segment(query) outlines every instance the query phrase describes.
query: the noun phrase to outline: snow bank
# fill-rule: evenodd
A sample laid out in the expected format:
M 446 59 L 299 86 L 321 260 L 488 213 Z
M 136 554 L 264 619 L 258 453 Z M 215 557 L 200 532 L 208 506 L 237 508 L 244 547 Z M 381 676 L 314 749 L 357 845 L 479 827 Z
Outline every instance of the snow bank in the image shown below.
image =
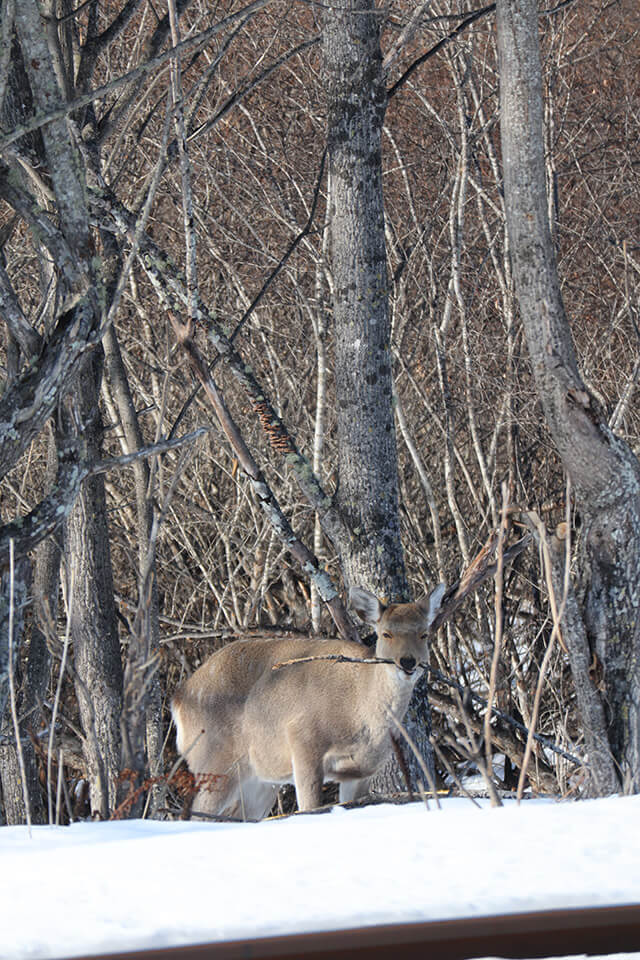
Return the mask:
M 69 827 L 35 827 L 30 840 L 26 827 L 0 827 L 0 957 L 4 960 L 54 957 L 359 926 L 583 906 L 614 905 L 640 902 L 640 796 L 568 803 L 526 801 L 519 807 L 512 802 L 501 809 L 477 808 L 464 799 L 445 799 L 443 809 L 427 812 L 422 804 L 376 806 L 248 824 L 212 824 L 139 821 L 75 824 Z

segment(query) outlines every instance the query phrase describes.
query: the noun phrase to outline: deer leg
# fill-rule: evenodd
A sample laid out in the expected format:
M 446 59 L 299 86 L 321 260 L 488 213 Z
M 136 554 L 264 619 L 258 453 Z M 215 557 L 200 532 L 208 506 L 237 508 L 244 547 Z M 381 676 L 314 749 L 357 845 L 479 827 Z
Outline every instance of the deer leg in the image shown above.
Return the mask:
M 315 809 L 322 805 L 322 794 L 323 778 L 322 767 L 316 764 L 298 763 L 294 756 L 293 769 L 297 801 L 299 810 L 306 811 Z
M 339 786 L 339 797 L 340 803 L 349 803 L 361 799 L 369 794 L 369 777 L 362 779 L 357 779 L 341 782 Z
M 292 762 L 293 775 L 299 811 L 309 811 L 322 805 L 322 788 L 324 779 L 323 760 L 315 745 L 306 741 L 304 734 L 296 730 L 291 724 L 288 731 Z
M 254 777 L 244 782 L 242 789 L 242 810 L 244 818 L 250 820 L 259 820 L 268 815 L 275 802 L 277 794 L 277 787 L 273 784 Z
M 200 787 L 193 801 L 191 813 L 192 817 L 197 817 L 198 812 L 210 816 L 216 816 L 222 813 L 228 802 L 229 789 L 225 781 L 226 778 L 209 776 L 204 778 L 205 782 Z

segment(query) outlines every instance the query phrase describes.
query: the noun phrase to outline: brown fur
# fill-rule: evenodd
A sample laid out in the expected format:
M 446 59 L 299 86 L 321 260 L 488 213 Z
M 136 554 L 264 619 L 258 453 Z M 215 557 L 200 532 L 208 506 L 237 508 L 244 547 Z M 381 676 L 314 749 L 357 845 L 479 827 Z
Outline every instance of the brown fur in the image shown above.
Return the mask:
M 358 658 L 369 655 L 360 645 L 339 640 L 276 638 L 236 641 L 212 655 L 176 692 L 172 704 L 179 748 L 194 775 L 213 775 L 213 782 L 201 788 L 194 803 L 194 812 L 258 819 L 269 813 L 279 784 L 294 781 L 300 810 L 308 810 L 320 805 L 323 781 L 339 781 L 341 800 L 352 800 L 367 792 L 368 780 L 386 760 L 391 748 L 391 715 L 403 719 L 420 669 L 407 672 L 412 657 L 416 664 L 427 656 L 427 633 L 440 605 L 442 586 L 423 602 L 382 606 L 371 594 L 356 588 L 350 598 L 361 617 L 374 625 L 377 633 L 376 656 L 394 659 L 394 664 L 378 665 L 316 661 L 271 670 L 276 663 L 301 657 L 335 653 Z

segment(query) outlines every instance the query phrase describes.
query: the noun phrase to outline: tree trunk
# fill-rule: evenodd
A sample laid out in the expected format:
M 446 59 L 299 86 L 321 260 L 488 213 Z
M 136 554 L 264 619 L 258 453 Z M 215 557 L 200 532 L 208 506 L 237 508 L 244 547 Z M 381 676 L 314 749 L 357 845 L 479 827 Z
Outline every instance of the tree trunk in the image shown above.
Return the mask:
M 611 432 L 601 409 L 581 378 L 559 287 L 555 254 L 549 229 L 543 146 L 541 74 L 536 0 L 497 0 L 497 14 L 501 101 L 501 125 L 506 211 L 516 290 L 537 388 L 553 438 L 572 483 L 583 526 L 583 559 L 586 590 L 582 613 L 590 648 L 602 666 L 609 742 L 622 784 L 637 792 L 640 788 L 640 590 L 637 573 L 640 559 L 640 466 L 627 445 Z
M 100 475 L 86 479 L 65 528 L 65 550 L 68 595 L 72 604 L 71 628 L 76 676 L 76 690 L 84 737 L 84 751 L 89 775 L 91 809 L 93 814 L 105 819 L 115 807 L 121 750 L 120 727 L 123 676 L 116 616 L 103 480 Z M 100 459 L 102 427 L 96 385 L 98 375 L 95 361 L 89 363 L 79 378 L 74 397 L 82 426 L 85 456 L 90 462 Z
M 604 703 L 592 679 L 593 657 L 586 634 L 584 623 L 573 587 L 569 581 L 563 620 L 563 634 L 568 650 L 570 663 L 589 761 L 590 782 L 584 792 L 596 796 L 617 792 L 620 786 L 608 739 Z M 565 577 L 565 544 L 555 535 L 549 538 L 553 585 L 556 598 L 563 597 Z
M 126 762 L 131 767 L 134 756 L 139 782 L 148 776 L 155 777 L 161 773 L 163 739 L 162 722 L 162 693 L 154 659 L 159 649 L 159 602 L 155 561 L 155 545 L 152 541 L 154 510 L 152 492 L 149 487 L 151 474 L 147 460 L 139 459 L 134 462 L 133 469 L 135 479 L 139 573 L 138 580 L 138 615 L 135 621 L 135 636 L 130 637 L 128 654 L 129 678 L 137 690 L 126 690 L 122 722 L 129 728 L 124 731 L 124 741 L 131 756 Z M 124 438 L 124 453 L 130 453 L 142 448 L 144 443 L 115 329 L 111 325 L 105 335 L 104 344 L 107 375 L 117 407 Z M 151 792 L 151 811 L 156 806 L 161 794 L 159 787 L 154 787 Z M 138 809 L 131 811 L 133 815 L 140 813 L 146 798 L 143 792 Z M 105 248 L 110 238 L 104 237 Z M 139 736 L 144 726 L 144 737 Z
M 407 600 L 408 596 L 400 534 L 396 438 L 393 409 L 387 269 L 382 178 L 381 140 L 387 97 L 379 40 L 378 17 L 373 0 L 344 0 L 327 10 L 323 40 L 327 98 L 330 195 L 330 254 L 334 285 L 335 361 L 339 463 L 338 508 L 351 533 L 350 542 L 341 544 L 343 571 L 348 584 L 365 586 L 390 601 Z M 429 741 L 430 721 L 424 690 L 413 701 L 405 722 L 423 754 L 432 763 Z M 393 792 L 405 786 L 395 757 L 373 785 L 380 791 Z
M 381 135 L 387 99 L 379 43 L 377 15 L 372 0 L 347 0 L 328 11 L 324 34 L 324 58 L 328 97 L 328 135 L 331 187 L 331 265 L 334 281 L 335 358 L 339 455 L 338 504 L 354 538 L 342 555 L 348 582 L 370 587 L 394 600 L 406 599 L 407 591 L 399 529 L 396 440 L 393 413 L 388 292 L 381 163 Z

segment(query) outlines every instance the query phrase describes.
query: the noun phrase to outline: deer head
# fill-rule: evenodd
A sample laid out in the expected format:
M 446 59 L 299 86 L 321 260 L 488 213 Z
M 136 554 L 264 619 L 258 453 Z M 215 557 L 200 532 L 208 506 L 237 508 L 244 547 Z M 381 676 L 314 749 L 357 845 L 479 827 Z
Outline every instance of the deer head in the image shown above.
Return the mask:
M 427 654 L 430 628 L 438 612 L 445 589 L 445 585 L 441 584 L 429 595 L 414 603 L 399 603 L 383 604 L 374 594 L 360 587 L 351 588 L 349 597 L 351 605 L 361 619 L 375 628 L 377 637 L 376 648 L 376 657 L 393 659 L 398 668 L 408 676 L 412 676 Z

